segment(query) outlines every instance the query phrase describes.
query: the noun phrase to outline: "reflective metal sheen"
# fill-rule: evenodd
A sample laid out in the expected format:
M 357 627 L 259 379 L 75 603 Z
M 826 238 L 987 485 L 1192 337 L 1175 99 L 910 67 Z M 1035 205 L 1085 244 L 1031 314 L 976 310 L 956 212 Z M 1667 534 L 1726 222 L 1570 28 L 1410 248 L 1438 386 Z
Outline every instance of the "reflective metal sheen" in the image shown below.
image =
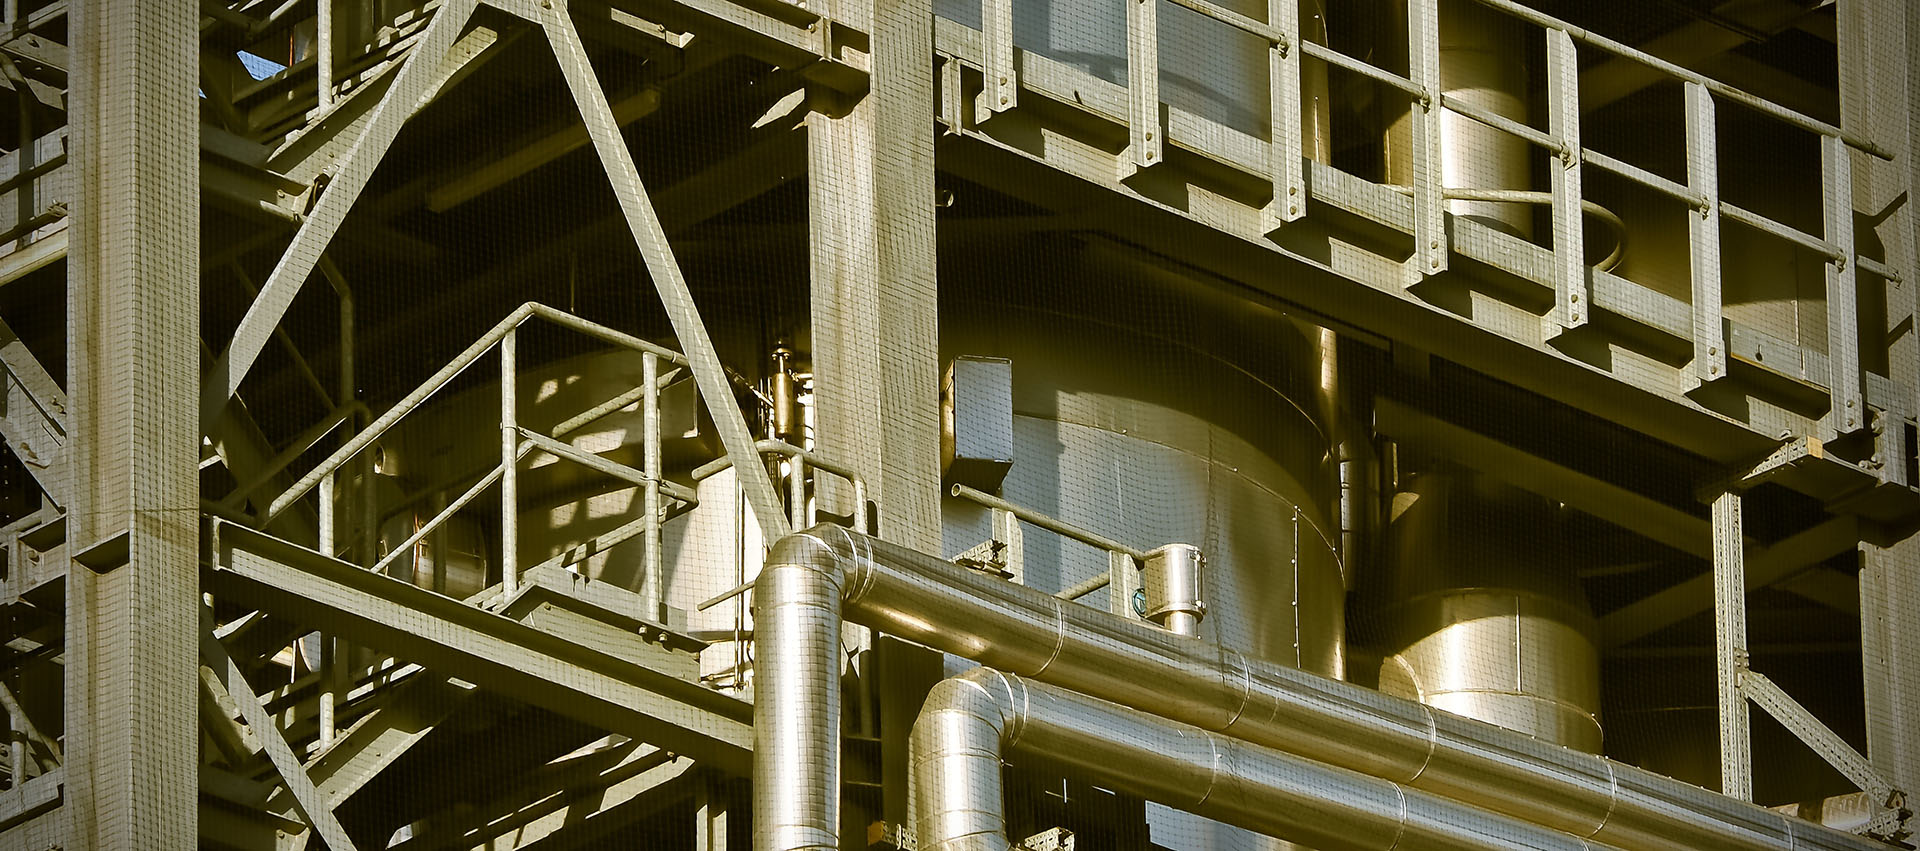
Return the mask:
M 1495 849 L 1605 849 L 1603 845 L 1359 773 L 1337 768 L 1001 672 L 979 667 L 934 686 L 914 726 L 910 744 L 918 844 L 921 851 L 1003 851 L 1008 848 L 1000 763 L 1007 753 L 1044 760 L 1090 783 L 1324 851 L 1368 851 L 1396 848 L 1460 851 Z
M 1869 840 L 1814 825 L 1663 776 L 1287 666 L 1253 660 L 1228 648 L 1193 640 L 962 568 L 938 558 L 826 524 L 778 540 L 756 585 L 759 638 L 755 741 L 756 851 L 833 847 L 838 825 L 840 617 L 987 665 L 1205 729 L 1469 803 L 1552 829 L 1628 849 L 1711 848 L 1733 851 L 1879 848 Z

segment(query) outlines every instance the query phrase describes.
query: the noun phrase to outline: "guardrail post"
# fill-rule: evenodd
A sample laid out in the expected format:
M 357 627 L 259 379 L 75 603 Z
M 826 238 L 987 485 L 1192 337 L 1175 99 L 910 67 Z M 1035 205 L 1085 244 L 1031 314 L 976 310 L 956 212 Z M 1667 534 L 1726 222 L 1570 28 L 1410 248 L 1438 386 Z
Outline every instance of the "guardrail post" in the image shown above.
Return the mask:
M 1129 120 L 1129 159 L 1123 163 L 1123 178 L 1143 169 L 1159 164 L 1164 158 L 1164 137 L 1158 89 L 1157 14 L 1158 0 L 1127 0 Z
M 663 599 L 662 578 L 662 514 L 660 481 L 662 474 L 659 368 L 659 357 L 651 351 L 642 356 L 643 367 L 642 380 L 644 385 L 642 399 L 643 429 L 643 468 L 647 481 L 643 489 L 645 518 L 643 537 L 644 556 L 641 595 L 646 618 L 660 618 Z
M 1410 106 L 1413 150 L 1413 175 L 1412 180 L 1414 249 L 1405 283 L 1410 286 L 1445 270 L 1448 264 L 1449 239 L 1446 233 L 1441 148 L 1441 74 L 1439 66 L 1439 32 L 1437 0 L 1407 0 L 1410 55 L 1410 78 L 1424 93 Z
M 1857 263 L 1853 232 L 1851 155 L 1843 139 L 1829 134 L 1821 139 L 1825 214 L 1825 239 L 1839 254 L 1826 262 L 1830 407 L 1829 427 L 1837 436 L 1860 431 L 1867 424 L 1860 362 L 1856 270 Z
M 499 342 L 500 363 L 501 497 L 500 559 L 503 594 L 509 597 L 518 592 L 517 544 L 517 448 L 519 440 L 517 417 L 516 363 L 517 359 L 517 329 L 509 329 Z
M 1578 64 L 1576 50 L 1570 34 L 1558 29 L 1546 29 L 1547 42 L 1549 132 L 1563 147 L 1559 162 L 1551 167 L 1553 246 L 1555 261 L 1556 308 L 1548 329 L 1548 338 L 1587 325 L 1591 316 L 1591 292 L 1584 250 Z
M 1136 593 L 1143 590 L 1143 579 L 1139 568 L 1131 554 L 1119 551 L 1108 551 L 1109 571 L 1110 612 L 1118 616 L 1131 620 L 1145 620 L 1143 612 L 1135 608 Z
M 982 9 L 983 44 L 985 82 L 977 113 L 982 120 L 994 114 L 1012 109 L 1017 105 L 1019 87 L 1015 65 L 1015 48 L 1013 42 L 1013 25 L 1012 0 L 983 0 Z
M 1688 189 L 1704 201 L 1689 219 L 1692 287 L 1693 357 L 1690 371 L 1686 375 L 1690 390 L 1725 377 L 1727 368 L 1724 340 L 1721 271 L 1720 209 L 1718 192 L 1716 129 L 1712 96 L 1705 86 L 1691 81 L 1684 83 L 1688 157 Z
M 1264 213 L 1264 232 L 1271 234 L 1285 224 L 1303 218 L 1308 201 L 1304 170 L 1304 147 L 1302 115 L 1301 66 L 1304 50 L 1301 44 L 1298 0 L 1269 0 L 1269 22 L 1280 38 L 1269 45 L 1270 73 L 1270 126 L 1269 167 L 1272 183 L 1272 198 Z

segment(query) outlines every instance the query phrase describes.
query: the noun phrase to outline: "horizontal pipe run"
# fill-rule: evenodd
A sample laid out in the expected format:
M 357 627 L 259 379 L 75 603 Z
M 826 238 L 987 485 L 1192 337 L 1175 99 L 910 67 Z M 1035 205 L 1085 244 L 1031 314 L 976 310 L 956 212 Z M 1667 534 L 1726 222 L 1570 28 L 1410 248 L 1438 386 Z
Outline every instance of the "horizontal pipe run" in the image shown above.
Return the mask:
M 1023 521 L 1102 550 L 1125 553 L 1139 563 L 1143 563 L 1147 557 L 1147 553 L 1093 532 L 1017 505 L 963 484 L 954 484 L 950 492 L 953 496 L 963 498 L 986 507 L 1008 512 Z
M 823 524 L 776 542 L 756 586 L 760 707 L 781 707 L 755 716 L 756 851 L 835 847 L 839 820 L 838 790 L 840 631 L 843 619 L 993 667 L 1225 735 L 1434 793 L 1563 832 L 1628 849 L 1713 848 L 1728 851 L 1866 851 L 1880 847 L 1870 841 L 1796 820 L 1677 780 L 1350 684 L 1261 660 L 961 568 L 937 557 Z
M 935 685 L 912 728 L 909 763 L 913 768 L 917 839 L 920 851 L 1003 851 L 1010 846 L 1001 783 L 1001 760 L 1009 755 L 1037 760 L 1095 785 L 1322 851 L 1377 851 L 1409 847 L 1426 851 L 1490 851 L 1522 847 L 1542 851 L 1606 851 L 1606 846 L 1356 772 L 1344 770 L 991 669 L 977 668 Z

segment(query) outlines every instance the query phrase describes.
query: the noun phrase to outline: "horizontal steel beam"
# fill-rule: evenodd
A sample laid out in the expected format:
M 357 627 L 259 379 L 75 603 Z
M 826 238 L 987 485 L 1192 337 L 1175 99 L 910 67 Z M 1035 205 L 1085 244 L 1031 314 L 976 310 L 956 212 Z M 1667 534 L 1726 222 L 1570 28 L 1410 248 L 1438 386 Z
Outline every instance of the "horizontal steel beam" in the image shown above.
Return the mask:
M 1710 523 L 1707 519 L 1506 444 L 1419 411 L 1400 401 L 1382 397 L 1375 402 L 1375 429 L 1382 434 L 1431 451 L 1533 493 L 1556 500 L 1685 553 L 1705 558 L 1712 555 Z
M 1750 591 L 1783 582 L 1829 558 L 1855 548 L 1860 538 L 1860 521 L 1855 516 L 1845 515 L 1832 518 L 1782 540 L 1763 550 L 1747 553 L 1745 567 L 1746 589 Z M 1712 573 L 1703 573 L 1693 578 L 1661 590 L 1609 613 L 1600 619 L 1603 648 L 1618 647 L 1654 633 L 1686 618 L 1713 608 Z
M 217 520 L 212 522 L 206 584 L 211 593 L 306 623 L 326 625 L 333 633 L 356 644 L 376 647 L 441 673 L 610 731 L 619 732 L 736 773 L 747 773 L 752 742 L 751 705 L 684 680 L 387 576 L 376 574 L 247 528 Z

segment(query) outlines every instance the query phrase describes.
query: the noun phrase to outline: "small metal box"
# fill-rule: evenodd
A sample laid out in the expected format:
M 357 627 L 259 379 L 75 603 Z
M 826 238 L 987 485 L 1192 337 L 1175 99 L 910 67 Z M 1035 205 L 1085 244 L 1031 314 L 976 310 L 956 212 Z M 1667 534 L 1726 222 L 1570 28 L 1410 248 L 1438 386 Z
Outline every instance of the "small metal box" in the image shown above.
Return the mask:
M 959 356 L 950 363 L 943 381 L 942 394 L 942 451 L 943 475 L 948 483 L 964 484 L 990 493 L 997 492 L 1011 466 L 1013 457 L 1013 438 L 1012 365 L 1009 359 L 977 356 Z

